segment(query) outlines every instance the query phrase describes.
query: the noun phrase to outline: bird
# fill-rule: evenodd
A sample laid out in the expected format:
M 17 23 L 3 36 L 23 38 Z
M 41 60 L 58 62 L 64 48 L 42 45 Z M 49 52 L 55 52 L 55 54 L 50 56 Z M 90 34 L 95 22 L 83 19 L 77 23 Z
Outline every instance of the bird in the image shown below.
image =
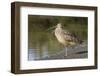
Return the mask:
M 78 38 L 75 34 L 68 31 L 69 30 L 65 30 L 62 28 L 62 24 L 60 23 L 59 22 L 56 26 L 55 30 L 54 31 L 55 36 L 58 42 L 65 46 L 66 51 L 65 56 L 67 56 L 68 47 L 73 46 L 77 44 L 81 44 L 83 41 Z

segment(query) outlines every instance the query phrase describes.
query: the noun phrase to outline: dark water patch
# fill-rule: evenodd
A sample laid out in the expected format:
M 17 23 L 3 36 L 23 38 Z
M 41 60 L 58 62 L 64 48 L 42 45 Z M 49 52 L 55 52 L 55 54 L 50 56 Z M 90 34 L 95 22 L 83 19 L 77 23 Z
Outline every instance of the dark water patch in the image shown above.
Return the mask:
M 75 53 L 77 54 L 81 54 L 88 53 L 88 51 L 82 51 L 80 52 Z

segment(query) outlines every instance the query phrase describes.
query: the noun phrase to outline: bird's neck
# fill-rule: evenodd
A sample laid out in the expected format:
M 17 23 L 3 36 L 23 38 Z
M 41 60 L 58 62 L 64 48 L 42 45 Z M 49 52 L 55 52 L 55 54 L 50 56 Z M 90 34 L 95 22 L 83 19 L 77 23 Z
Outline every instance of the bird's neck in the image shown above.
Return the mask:
M 62 31 L 62 28 L 61 27 L 57 27 L 55 30 L 55 31 L 60 32 Z
M 61 27 L 57 27 L 57 29 L 63 29 Z

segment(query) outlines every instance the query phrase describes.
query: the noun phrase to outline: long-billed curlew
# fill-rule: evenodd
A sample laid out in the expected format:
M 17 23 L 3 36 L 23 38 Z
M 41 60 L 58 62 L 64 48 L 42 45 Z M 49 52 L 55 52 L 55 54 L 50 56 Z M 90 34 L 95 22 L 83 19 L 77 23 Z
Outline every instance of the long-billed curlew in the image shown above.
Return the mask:
M 66 47 L 66 51 L 65 55 L 67 56 L 67 47 L 71 46 L 82 43 L 82 42 L 76 35 L 71 33 L 68 31 L 63 29 L 61 23 L 58 23 L 56 26 L 55 30 L 54 31 L 56 37 L 59 43 L 60 43 Z

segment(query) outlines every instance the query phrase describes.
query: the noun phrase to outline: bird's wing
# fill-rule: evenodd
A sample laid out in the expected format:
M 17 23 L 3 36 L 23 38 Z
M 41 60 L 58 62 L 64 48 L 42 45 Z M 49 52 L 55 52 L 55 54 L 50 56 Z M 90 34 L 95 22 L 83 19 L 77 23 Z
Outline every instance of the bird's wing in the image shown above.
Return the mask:
M 78 38 L 77 37 L 74 33 L 71 33 L 68 31 L 63 30 L 64 34 L 64 36 L 65 40 L 70 41 L 72 41 L 77 42 Z

